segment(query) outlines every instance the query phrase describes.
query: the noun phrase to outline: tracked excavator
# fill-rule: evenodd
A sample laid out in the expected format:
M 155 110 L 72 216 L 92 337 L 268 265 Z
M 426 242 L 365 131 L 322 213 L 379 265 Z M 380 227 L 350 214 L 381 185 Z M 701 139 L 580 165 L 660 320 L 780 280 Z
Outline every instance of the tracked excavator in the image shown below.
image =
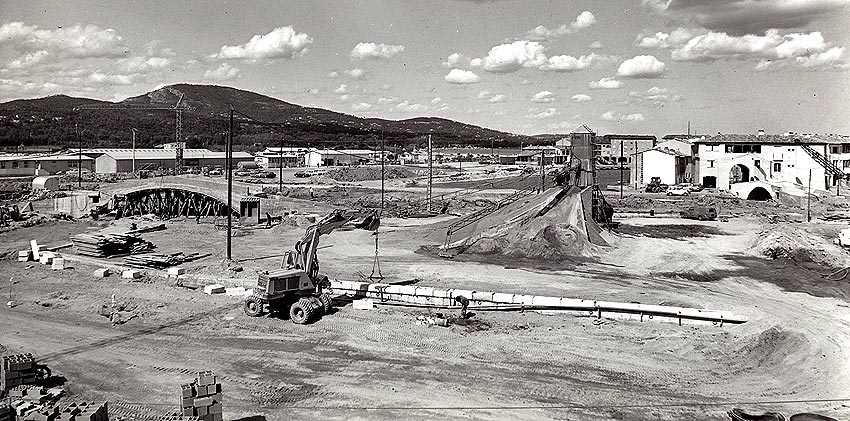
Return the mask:
M 307 228 L 304 236 L 295 245 L 295 249 L 285 252 L 284 259 L 286 268 L 260 274 L 252 295 L 246 298 L 243 307 L 244 312 L 249 316 L 256 317 L 268 312 L 273 313 L 288 313 L 293 322 L 299 324 L 311 323 L 329 311 L 332 305 L 331 297 L 322 290 L 330 285 L 328 277 L 319 275 L 319 265 L 317 253 L 320 236 L 327 235 L 346 224 L 352 224 L 354 228 L 376 231 L 380 223 L 379 213 L 374 210 L 362 211 L 336 210 Z

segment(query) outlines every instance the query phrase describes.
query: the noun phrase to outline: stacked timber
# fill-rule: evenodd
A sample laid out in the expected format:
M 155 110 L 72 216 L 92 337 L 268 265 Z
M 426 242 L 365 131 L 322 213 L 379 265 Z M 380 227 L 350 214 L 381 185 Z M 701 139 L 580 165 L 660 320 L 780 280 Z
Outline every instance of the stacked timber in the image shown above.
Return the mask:
M 152 243 L 135 236 L 122 234 L 80 234 L 70 237 L 78 254 L 93 257 L 108 257 L 117 255 L 121 255 L 143 253 L 153 251 L 156 246 Z
M 180 265 L 184 263 L 210 256 L 212 254 L 191 253 L 187 255 L 181 252 L 168 254 L 149 254 L 142 256 L 129 256 L 124 258 L 125 262 L 128 266 L 146 269 L 144 268 L 163 269 Z

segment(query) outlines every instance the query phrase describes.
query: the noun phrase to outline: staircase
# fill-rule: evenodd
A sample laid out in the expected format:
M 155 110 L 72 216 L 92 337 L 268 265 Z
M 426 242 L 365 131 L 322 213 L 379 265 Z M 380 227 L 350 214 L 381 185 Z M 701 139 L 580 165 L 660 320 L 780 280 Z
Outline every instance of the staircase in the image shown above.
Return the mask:
M 830 162 L 820 153 L 807 144 L 798 143 L 807 154 L 814 160 L 818 163 L 825 169 L 827 174 L 834 176 L 839 176 L 843 178 L 850 178 L 847 173 L 846 175 L 842 169 L 835 165 Z

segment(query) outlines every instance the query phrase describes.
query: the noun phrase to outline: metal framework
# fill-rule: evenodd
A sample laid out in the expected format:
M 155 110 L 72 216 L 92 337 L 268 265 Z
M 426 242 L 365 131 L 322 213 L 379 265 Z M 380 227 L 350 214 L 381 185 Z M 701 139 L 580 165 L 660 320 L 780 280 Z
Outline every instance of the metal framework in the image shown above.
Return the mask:
M 116 212 L 116 218 L 137 215 L 154 214 L 163 219 L 179 217 L 194 217 L 201 218 L 226 216 L 229 206 L 224 202 L 218 199 L 201 193 L 175 188 L 151 188 L 136 191 L 121 195 L 116 195 L 113 199 L 112 207 Z M 240 216 L 238 211 L 233 209 L 231 214 L 237 218 Z

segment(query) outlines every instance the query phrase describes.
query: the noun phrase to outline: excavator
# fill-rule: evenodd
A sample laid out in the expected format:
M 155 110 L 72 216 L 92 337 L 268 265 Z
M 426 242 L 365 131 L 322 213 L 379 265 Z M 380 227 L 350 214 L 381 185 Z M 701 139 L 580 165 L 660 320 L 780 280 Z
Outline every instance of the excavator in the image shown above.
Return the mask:
M 359 211 L 343 210 L 336 210 L 307 228 L 304 236 L 295 245 L 295 249 L 286 252 L 283 259 L 287 268 L 259 274 L 258 283 L 251 295 L 245 299 L 243 309 L 246 315 L 254 317 L 260 316 L 267 311 L 271 313 L 289 313 L 290 319 L 297 324 L 311 323 L 329 311 L 332 306 L 331 296 L 321 291 L 330 285 L 327 276 L 319 276 L 319 266 L 317 251 L 320 237 L 350 223 L 356 228 L 376 232 L 380 224 L 380 216 L 376 210 Z

